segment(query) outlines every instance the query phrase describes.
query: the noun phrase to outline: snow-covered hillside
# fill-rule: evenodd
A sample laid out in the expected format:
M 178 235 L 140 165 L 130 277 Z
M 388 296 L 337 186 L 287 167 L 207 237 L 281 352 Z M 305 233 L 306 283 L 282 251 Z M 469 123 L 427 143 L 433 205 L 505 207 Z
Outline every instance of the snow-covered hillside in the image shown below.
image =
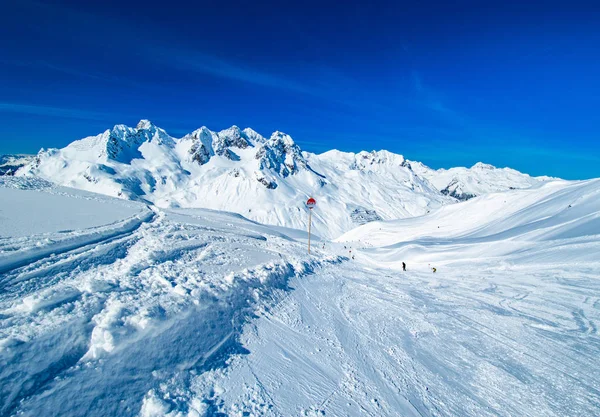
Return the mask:
M 431 183 L 442 193 L 460 200 L 467 200 L 474 197 L 494 192 L 505 191 L 512 189 L 524 189 L 555 179 L 548 177 L 532 177 L 510 168 L 497 168 L 491 165 L 479 162 L 470 168 L 460 167 L 455 168 L 434 170 L 418 162 L 409 161 L 414 172 L 421 177 L 426 179 Z
M 317 199 L 319 209 L 315 213 L 313 226 L 316 233 L 328 238 L 334 238 L 357 226 L 373 220 L 388 220 L 421 215 L 456 200 L 439 192 L 432 171 L 417 163 L 408 163 L 403 156 L 384 151 L 351 153 L 332 151 L 317 155 L 301 151 L 289 135 L 276 131 L 267 139 L 251 129 L 241 130 L 235 126 L 217 133 L 203 127 L 179 139 L 172 137 L 145 119 L 134 128 L 119 125 L 99 135 L 76 141 L 62 149 L 42 150 L 32 162 L 17 173 L 23 176 L 37 176 L 61 185 L 149 203 L 163 208 L 192 207 L 232 211 L 263 223 L 301 229 L 306 229 L 308 217 L 303 203 L 311 196 Z M 522 180 L 528 177 L 511 170 L 485 177 L 485 186 L 476 193 L 512 187 L 519 188 L 537 183 L 531 179 L 526 185 Z
M 203 210 L 156 210 L 142 204 L 52 185 L 44 181 L 2 177 L 0 181 L 0 361 L 0 415 L 61 416 L 133 416 L 139 414 L 145 395 L 164 384 L 176 374 L 192 376 L 222 364 L 228 354 L 242 351 L 237 336 L 245 320 L 276 288 L 286 288 L 289 277 L 308 273 L 319 266 L 338 261 L 335 256 L 307 257 L 304 243 L 295 241 L 283 233 L 247 220 L 236 214 Z M 188 408 L 201 411 L 207 407 L 201 402 Z
M 492 194 L 439 208 L 424 216 L 403 220 L 371 222 L 344 235 L 339 243 L 319 242 L 307 256 L 304 231 L 264 226 L 236 214 L 202 209 L 163 208 L 54 185 L 34 177 L 1 177 L 0 186 L 0 416 L 138 416 L 145 417 L 252 416 L 597 416 L 600 412 L 600 332 L 600 257 L 600 181 L 553 182 L 531 189 Z M 400 262 L 409 264 L 403 273 Z
M 473 258 L 513 255 L 521 258 L 531 251 L 540 254 L 545 246 L 554 247 L 555 243 L 562 247 L 566 239 L 590 240 L 595 243 L 600 233 L 600 179 L 576 182 L 556 181 L 543 184 L 531 189 L 488 194 L 462 203 L 444 207 L 426 216 L 412 219 L 403 219 L 387 222 L 373 222 L 357 228 L 340 237 L 339 241 L 351 241 L 378 248 L 386 248 L 382 252 L 390 259 L 410 258 L 412 262 L 424 263 L 434 261 L 438 263 L 452 263 L 452 256 L 444 256 L 445 248 L 439 241 L 440 237 L 452 236 L 452 246 L 460 245 L 463 258 L 469 249 L 473 251 Z M 548 263 L 571 262 L 577 260 L 565 257 L 556 252 L 556 258 L 544 259 Z M 574 251 L 580 254 L 585 253 L 589 261 L 600 260 L 594 252 Z M 380 263 L 385 261 L 378 256 L 379 250 L 373 249 L 373 256 Z
M 208 398 L 225 415 L 346 416 L 596 416 L 600 414 L 600 331 L 600 180 L 573 183 L 550 183 L 533 190 L 518 190 L 476 198 L 464 203 L 444 207 L 427 216 L 390 222 L 372 222 L 346 234 L 332 250 L 356 256 L 353 260 L 292 281 L 295 291 L 249 326 L 241 337 L 250 354 L 236 357 L 227 367 L 201 375 L 187 398 Z M 150 397 L 166 407 L 165 395 L 184 386 L 176 381 Z M 401 261 L 408 263 L 407 272 L 402 271 Z

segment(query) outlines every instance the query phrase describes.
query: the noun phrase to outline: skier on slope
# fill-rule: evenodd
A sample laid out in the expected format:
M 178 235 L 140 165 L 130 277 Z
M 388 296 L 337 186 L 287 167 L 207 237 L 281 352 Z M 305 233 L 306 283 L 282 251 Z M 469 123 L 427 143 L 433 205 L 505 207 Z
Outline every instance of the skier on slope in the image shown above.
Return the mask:
M 403 271 L 406 271 L 406 266 L 405 262 L 402 262 L 402 267 Z

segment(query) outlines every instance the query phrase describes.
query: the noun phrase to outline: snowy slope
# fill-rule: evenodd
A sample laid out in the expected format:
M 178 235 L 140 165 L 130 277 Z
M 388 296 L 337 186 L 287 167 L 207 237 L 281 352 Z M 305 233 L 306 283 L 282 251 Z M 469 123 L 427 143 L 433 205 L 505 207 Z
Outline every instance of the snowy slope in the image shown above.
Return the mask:
M 388 261 L 396 264 L 399 259 L 409 259 L 414 263 L 453 263 L 453 256 L 446 246 L 447 239 L 452 248 L 460 247 L 463 259 L 468 253 L 475 259 L 486 257 L 499 257 L 522 258 L 531 253 L 544 257 L 544 263 L 574 262 L 582 257 L 587 261 L 600 260 L 594 252 L 574 250 L 572 254 L 564 243 L 585 245 L 587 241 L 595 244 L 600 234 L 600 179 L 576 182 L 552 182 L 527 190 L 515 190 L 503 193 L 493 193 L 451 206 L 444 207 L 426 216 L 389 222 L 374 222 L 358 228 L 340 237 L 338 241 L 354 241 L 374 248 L 369 250 L 380 265 Z
M 409 161 L 413 171 L 433 184 L 443 194 L 462 200 L 467 200 L 471 198 L 493 192 L 506 191 L 512 189 L 524 189 L 555 179 L 548 177 L 532 177 L 509 168 L 497 168 L 491 165 L 479 162 L 470 168 L 460 167 L 445 169 L 434 170 L 419 162 Z
M 333 238 L 367 221 L 415 216 L 456 201 L 443 195 L 428 182 L 416 174 L 403 157 L 385 151 L 352 153 L 332 151 L 319 155 L 302 152 L 290 136 L 277 131 L 267 139 L 250 129 L 241 130 L 235 126 L 217 133 L 203 127 L 179 139 L 170 137 L 166 132 L 144 119 L 134 129 L 120 124 L 99 135 L 76 141 L 62 149 L 42 150 L 31 163 L 19 171 L 20 176 L 36 176 L 66 186 L 153 204 L 159 207 L 199 207 L 236 212 L 259 222 L 306 230 L 308 217 L 303 204 L 310 195 L 319 201 L 313 224 L 315 232 L 326 238 Z
M 146 205 L 16 178 L 0 180 L 1 217 L 0 246 L 0 415 L 55 416 L 131 416 L 139 414 L 145 395 L 176 377 L 188 378 L 220 365 L 227 355 L 241 351 L 237 337 L 243 323 L 275 288 L 286 288 L 289 277 L 308 273 L 322 264 L 337 262 L 335 257 L 308 258 L 304 244 L 296 242 L 283 234 L 234 214 L 204 210 L 150 210 Z M 200 402 L 186 406 L 201 413 L 208 405 Z M 43 218 L 48 220 L 38 228 L 28 220 Z
M 429 215 L 412 219 L 369 223 L 341 237 L 341 243 L 329 249 L 334 253 L 355 254 L 355 260 L 324 269 L 313 275 L 291 281 L 296 290 L 290 295 L 283 295 L 275 308 L 268 310 L 242 334 L 243 344 L 251 353 L 237 356 L 228 366 L 199 376 L 185 395 L 188 400 L 207 398 L 224 415 L 311 416 L 597 416 L 600 412 L 600 332 L 600 256 L 600 180 L 582 182 L 545 184 L 534 189 L 492 194 L 441 209 Z M 184 386 L 177 380 L 148 397 L 177 414 L 164 399 Z M 407 272 L 401 271 L 401 260 L 409 263 Z M 437 268 L 435 275 L 428 267 L 429 262 Z
M 308 257 L 302 232 L 260 225 L 237 214 L 200 209 L 162 208 L 61 187 L 27 176 L 0 179 L 0 263 L 0 415 L 13 416 L 277 416 L 597 416 L 600 412 L 600 332 L 600 257 L 600 181 L 554 182 L 531 188 L 487 195 L 440 208 L 426 215 L 409 219 L 368 223 L 344 235 L 339 243 L 320 242 Z M 369 169 L 396 161 L 373 161 L 360 157 Z M 321 166 L 338 163 L 344 155 L 334 155 Z M 408 262 L 408 272 L 401 272 L 400 261 Z M 428 268 L 429 262 L 439 269 L 434 275 Z

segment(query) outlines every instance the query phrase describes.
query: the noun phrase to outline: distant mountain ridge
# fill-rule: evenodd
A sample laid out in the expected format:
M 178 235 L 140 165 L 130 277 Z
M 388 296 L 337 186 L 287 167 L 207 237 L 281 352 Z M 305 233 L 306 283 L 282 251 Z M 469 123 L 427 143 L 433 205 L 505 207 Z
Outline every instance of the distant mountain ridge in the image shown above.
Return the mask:
M 478 162 L 470 168 L 460 167 L 445 169 L 434 170 L 418 162 L 411 162 L 412 169 L 420 176 L 428 180 L 442 193 L 462 201 L 493 192 L 506 191 L 512 189 L 522 189 L 531 187 L 539 183 L 557 179 L 548 177 L 532 177 L 510 168 L 497 168 L 491 165 Z
M 32 161 L 35 155 L 20 154 L 16 154 L 12 155 L 9 154 L 5 155 L 0 155 L 0 176 L 5 175 L 14 175 L 18 169 L 19 169 Z
M 318 203 L 313 225 L 316 233 L 328 238 L 335 237 L 361 224 L 374 220 L 384 220 L 421 215 L 444 205 L 490 192 L 530 187 L 545 181 L 515 171 L 478 164 L 470 169 L 433 170 L 420 163 L 406 160 L 403 156 L 386 151 L 350 153 L 333 150 L 319 155 L 302 151 L 289 135 L 276 131 L 268 139 L 250 128 L 242 129 L 236 126 L 218 132 L 202 127 L 180 138 L 174 138 L 148 120 L 141 120 L 135 128 L 119 124 L 98 135 L 78 140 L 61 149 L 42 150 L 18 171 L 16 175 L 35 176 L 63 185 L 128 199 L 144 201 L 162 207 L 199 207 L 237 212 L 251 219 L 265 223 L 297 228 L 306 228 L 307 218 L 304 202 L 309 195 L 315 197 Z

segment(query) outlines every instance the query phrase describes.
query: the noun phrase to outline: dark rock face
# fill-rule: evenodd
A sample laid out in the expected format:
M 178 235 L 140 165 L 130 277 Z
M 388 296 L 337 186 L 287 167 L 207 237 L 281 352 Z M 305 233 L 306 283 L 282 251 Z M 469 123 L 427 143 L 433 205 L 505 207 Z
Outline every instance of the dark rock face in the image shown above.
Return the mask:
M 462 191 L 460 183 L 456 179 L 452 181 L 447 187 L 440 191 L 442 194 L 458 199 L 456 200 L 465 201 L 470 199 L 476 197 L 476 195 Z
M 217 149 L 216 154 L 224 157 L 230 160 L 235 161 L 239 161 L 240 157 L 230 149 L 225 148 L 225 149 L 218 150 Z
M 213 145 L 216 154 L 220 154 L 220 152 L 232 147 L 237 148 L 244 149 L 251 145 L 250 144 L 247 137 L 245 133 L 240 130 L 236 125 L 230 128 L 222 131 L 217 134 L 217 137 Z
M 277 188 L 277 184 L 275 181 L 266 179 L 265 177 L 261 177 L 256 179 L 268 189 L 275 189 Z
M 358 225 L 362 225 L 374 221 L 379 221 L 383 219 L 378 215 L 376 211 L 374 210 L 367 209 L 363 207 L 356 207 L 351 211 L 350 216 L 354 223 Z
M 174 143 L 172 139 L 164 130 L 157 127 L 147 120 L 141 120 L 135 128 L 131 128 L 123 125 L 117 125 L 103 134 L 107 136 L 106 141 L 106 156 L 110 159 L 124 163 L 130 163 L 132 159 L 143 158 L 138 148 L 145 142 L 156 141 L 162 145 L 173 146 Z
M 198 164 L 202 165 L 208 162 L 210 158 L 210 153 L 204 144 L 199 141 L 195 141 L 188 152 L 192 156 L 192 160 Z
M 297 173 L 300 169 L 307 168 L 307 163 L 299 147 L 294 142 L 291 137 L 280 132 L 275 132 L 269 140 L 259 148 L 255 157 L 259 162 L 259 168 L 272 170 L 278 173 L 284 178 L 290 175 Z

